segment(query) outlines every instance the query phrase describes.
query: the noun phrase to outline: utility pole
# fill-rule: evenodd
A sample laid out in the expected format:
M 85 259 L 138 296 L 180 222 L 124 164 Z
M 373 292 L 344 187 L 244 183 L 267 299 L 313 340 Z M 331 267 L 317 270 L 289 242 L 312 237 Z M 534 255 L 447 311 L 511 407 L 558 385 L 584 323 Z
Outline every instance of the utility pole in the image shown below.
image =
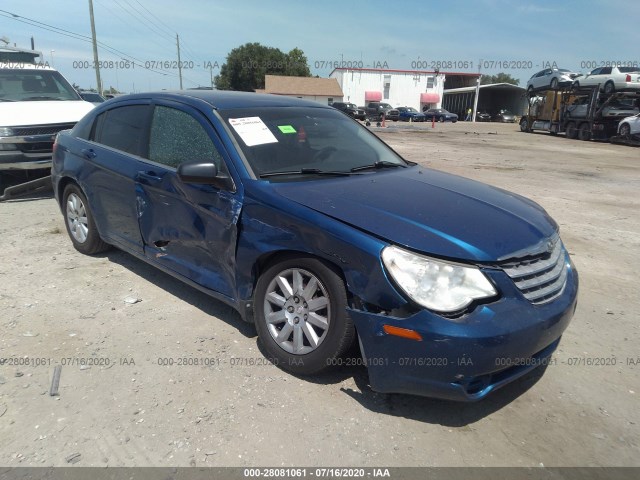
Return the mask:
M 103 94 L 99 68 L 99 64 L 98 55 L 96 35 L 95 25 L 94 18 L 93 5 L 92 0 L 89 0 L 90 21 L 91 25 L 92 37 L 93 51 L 95 72 L 96 72 L 97 89 L 99 94 L 101 95 Z
M 180 52 L 180 47 L 179 38 L 178 34 L 176 34 L 177 48 L 178 60 L 179 78 L 180 86 L 180 90 L 184 89 L 183 88 L 182 79 L 181 65 Z
M 214 89 L 214 79 L 212 71 L 212 67 L 210 63 L 210 76 L 211 84 L 211 88 Z

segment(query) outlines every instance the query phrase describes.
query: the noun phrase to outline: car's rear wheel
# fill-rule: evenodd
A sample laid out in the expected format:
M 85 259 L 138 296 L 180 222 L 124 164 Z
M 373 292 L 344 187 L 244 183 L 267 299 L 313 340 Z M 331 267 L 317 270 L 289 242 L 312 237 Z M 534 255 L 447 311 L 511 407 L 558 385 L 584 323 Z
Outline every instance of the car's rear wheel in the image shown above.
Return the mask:
M 101 239 L 95 224 L 92 214 L 85 196 L 79 186 L 75 184 L 69 184 L 65 189 L 63 195 L 63 207 L 66 227 L 70 238 L 75 248 L 82 253 L 92 255 L 106 250 L 111 247 Z
M 611 81 L 609 81 L 605 83 L 604 88 L 604 92 L 608 94 L 610 94 L 614 92 L 615 91 L 615 87 L 613 82 Z
M 621 125 L 619 130 L 619 134 L 624 137 L 629 137 L 630 135 L 630 125 L 625 123 Z
M 580 125 L 578 133 L 578 137 L 580 140 L 587 141 L 591 139 L 591 133 L 590 128 L 588 123 L 584 123 Z
M 550 83 L 550 88 L 554 90 L 557 90 L 558 88 L 558 80 L 557 78 L 553 78 Z
M 260 340 L 270 358 L 282 368 L 296 374 L 307 375 L 317 373 L 334 364 L 336 359 L 349 348 L 355 335 L 355 330 L 346 310 L 347 302 L 345 285 L 341 277 L 331 268 L 319 260 L 306 257 L 288 257 L 268 268 L 260 277 L 256 285 L 255 298 L 255 322 Z
M 574 139 L 578 136 L 577 135 L 578 132 L 576 127 L 576 123 L 572 121 L 573 122 L 569 122 L 566 126 L 566 137 L 570 139 Z

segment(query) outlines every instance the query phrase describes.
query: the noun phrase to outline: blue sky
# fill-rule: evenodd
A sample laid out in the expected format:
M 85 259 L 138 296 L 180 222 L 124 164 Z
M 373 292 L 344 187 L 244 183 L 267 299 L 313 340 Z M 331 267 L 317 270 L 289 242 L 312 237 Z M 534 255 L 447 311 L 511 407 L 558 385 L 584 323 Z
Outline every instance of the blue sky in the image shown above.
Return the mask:
M 176 61 L 175 33 L 180 34 L 182 61 L 193 67 L 182 71 L 184 88 L 210 84 L 210 63 L 215 76 L 230 50 L 248 42 L 256 42 L 286 51 L 298 47 L 306 53 L 312 73 L 325 77 L 330 73 L 329 63 L 345 61 L 366 66 L 387 66 L 393 69 L 412 69 L 416 66 L 432 67 L 436 61 L 455 66 L 446 70 L 477 72 L 480 59 L 482 73 L 493 74 L 503 71 L 521 80 L 521 86 L 532 74 L 550 64 L 584 73 L 605 61 L 640 62 L 639 36 L 640 4 L 637 0 L 408 0 L 384 1 L 328 0 L 312 2 L 289 0 L 180 0 L 93 0 L 98 41 L 137 59 L 139 66 L 101 69 L 103 84 L 125 92 L 178 87 L 178 70 L 169 68 L 159 73 L 143 69 L 153 62 Z M 92 44 L 22 23 L 0 11 L 0 34 L 22 47 L 28 47 L 33 35 L 37 50 L 70 80 L 85 88 L 96 85 L 94 71 L 85 67 L 93 60 Z M 45 24 L 90 37 L 88 0 L 3 0 L 0 9 Z M 100 61 L 120 61 L 122 57 L 100 47 Z

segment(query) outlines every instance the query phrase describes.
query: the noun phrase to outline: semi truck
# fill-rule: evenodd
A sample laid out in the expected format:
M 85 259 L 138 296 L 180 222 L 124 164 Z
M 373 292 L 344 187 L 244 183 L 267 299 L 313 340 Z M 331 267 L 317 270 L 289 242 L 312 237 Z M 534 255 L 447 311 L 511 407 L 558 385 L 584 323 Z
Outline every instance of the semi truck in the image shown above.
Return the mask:
M 528 93 L 528 112 L 520 119 L 520 128 L 522 132 L 546 131 L 554 135 L 564 133 L 567 138 L 585 140 L 608 140 L 617 134 L 618 123 L 624 118 L 638 113 L 640 104 L 640 92 L 617 92 L 609 93 L 601 92 L 599 86 L 583 88 L 576 88 L 570 87 L 559 89 Z

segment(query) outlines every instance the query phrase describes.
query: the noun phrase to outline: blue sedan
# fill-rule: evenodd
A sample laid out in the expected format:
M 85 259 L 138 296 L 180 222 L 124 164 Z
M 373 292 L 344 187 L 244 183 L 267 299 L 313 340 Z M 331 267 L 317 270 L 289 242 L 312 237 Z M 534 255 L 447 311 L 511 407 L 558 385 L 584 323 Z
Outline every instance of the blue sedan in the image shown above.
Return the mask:
M 425 115 L 412 107 L 396 107 L 399 112 L 399 120 L 402 121 L 421 122 L 425 121 Z
M 56 137 L 52 173 L 54 190 L 73 246 L 81 253 L 93 255 L 115 246 L 238 310 L 245 321 L 254 323 L 263 349 L 272 362 L 297 375 L 315 374 L 341 363 L 341 356 L 357 340 L 373 391 L 400 392 L 473 402 L 548 361 L 575 311 L 578 275 L 560 238 L 557 224 L 535 202 L 487 185 L 429 169 L 403 159 L 368 130 L 331 107 L 288 97 L 232 92 L 188 91 L 139 94 L 120 97 L 95 108 L 72 129 Z

